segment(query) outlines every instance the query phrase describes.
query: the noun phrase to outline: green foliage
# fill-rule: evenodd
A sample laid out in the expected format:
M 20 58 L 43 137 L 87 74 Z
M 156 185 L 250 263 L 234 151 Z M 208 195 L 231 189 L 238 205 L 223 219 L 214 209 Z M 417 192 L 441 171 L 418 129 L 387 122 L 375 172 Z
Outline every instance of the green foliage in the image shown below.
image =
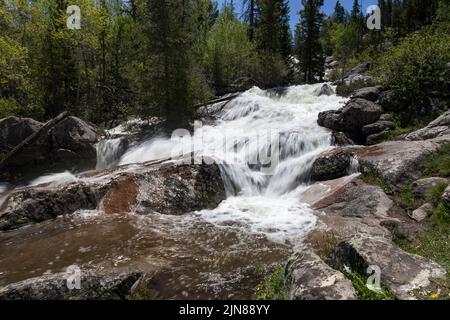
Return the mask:
M 276 268 L 274 272 L 270 274 L 256 287 L 255 292 L 255 300 L 288 300 L 288 292 L 289 290 L 285 283 L 285 270 L 283 266 L 279 266 L 281 267 Z
M 347 25 L 342 24 L 338 24 L 331 32 L 331 41 L 333 48 L 333 53 L 340 61 L 343 67 L 343 73 L 347 72 L 347 66 L 350 60 L 357 52 L 360 43 L 359 26 L 355 23 L 351 23 Z
M 450 34 L 428 27 L 419 32 L 406 37 L 399 45 L 391 49 L 382 57 L 380 66 L 378 71 L 382 82 L 395 90 L 399 97 L 407 101 L 417 101 L 429 97 L 445 97 L 449 95 L 446 89 L 450 83 L 450 71 L 448 67 L 450 60 Z
M 366 87 L 375 85 L 372 81 L 357 80 L 348 85 L 346 84 L 341 84 L 336 87 L 336 94 L 340 96 L 346 97 L 350 97 L 356 90 Z
M 316 82 L 318 78 L 322 79 L 323 75 L 324 55 L 323 56 L 324 51 L 322 41 L 320 41 L 321 31 L 323 24 L 323 16 L 320 9 L 323 4 L 323 0 L 302 0 L 303 9 L 300 12 L 301 20 L 296 30 L 296 42 L 297 54 L 299 58 L 304 83 L 312 83 Z
M 405 183 L 401 189 L 399 196 L 399 200 L 400 206 L 407 210 L 414 210 L 418 208 L 422 203 L 423 201 L 417 198 L 412 191 L 412 184 L 410 183 Z
M 448 183 L 440 183 L 433 187 L 427 192 L 426 197 L 427 202 L 432 204 L 435 206 L 437 206 L 441 200 L 441 197 L 443 194 L 448 185 Z
M 256 60 L 256 56 L 255 45 L 248 40 L 246 26 L 235 17 L 221 13 L 216 22 L 207 35 L 206 46 L 204 53 L 204 63 L 207 76 L 213 84 L 215 88 L 222 88 L 228 86 L 238 79 L 244 77 L 248 77 Z
M 446 144 L 441 147 L 438 151 L 434 153 L 426 160 L 424 173 L 429 176 L 433 176 L 450 177 L 450 144 Z
M 394 300 L 395 296 L 391 290 L 382 284 L 380 291 L 376 291 L 372 290 L 367 287 L 367 277 L 355 272 L 348 270 L 343 270 L 343 272 L 350 280 L 357 294 L 358 300 Z
M 366 183 L 372 185 L 376 185 L 382 188 L 383 191 L 387 194 L 392 194 L 393 192 L 392 188 L 390 186 L 387 182 L 373 174 L 365 174 L 360 176 L 360 179 Z
M 439 203 L 436 207 L 432 212 L 432 215 L 438 219 L 445 222 L 446 223 L 450 223 L 450 208 L 446 207 L 443 203 Z

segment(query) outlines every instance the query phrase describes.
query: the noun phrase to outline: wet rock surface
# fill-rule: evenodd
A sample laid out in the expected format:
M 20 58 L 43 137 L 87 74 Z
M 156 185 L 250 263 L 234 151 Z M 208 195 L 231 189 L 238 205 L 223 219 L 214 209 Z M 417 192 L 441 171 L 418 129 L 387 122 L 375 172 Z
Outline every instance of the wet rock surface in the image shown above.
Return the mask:
M 140 214 L 146 214 L 154 212 L 165 214 L 182 214 L 196 210 L 216 207 L 225 197 L 225 192 L 219 169 L 216 164 L 208 165 L 189 165 L 178 162 L 136 165 L 130 173 L 129 166 L 119 167 L 115 169 L 89 173 L 79 177 L 76 182 L 68 182 L 60 184 L 47 184 L 19 189 L 13 191 L 7 195 L 0 209 L 0 230 L 6 230 L 19 227 L 25 224 L 40 222 L 57 216 L 69 214 L 81 209 L 101 209 L 108 213 L 120 213 L 133 211 Z
M 74 279 L 74 273 L 69 272 L 65 272 L 47 275 L 29 279 L 0 288 L 0 300 L 81 300 L 94 299 L 121 300 L 125 299 L 132 293 L 135 286 L 145 275 L 141 272 L 128 271 L 112 273 L 101 273 L 90 271 L 80 272 L 79 287 Z
M 311 181 L 323 181 L 336 179 L 344 176 L 348 175 L 353 157 L 353 154 L 347 149 L 337 148 L 332 150 L 322 153 L 314 162 L 312 166 L 311 173 Z

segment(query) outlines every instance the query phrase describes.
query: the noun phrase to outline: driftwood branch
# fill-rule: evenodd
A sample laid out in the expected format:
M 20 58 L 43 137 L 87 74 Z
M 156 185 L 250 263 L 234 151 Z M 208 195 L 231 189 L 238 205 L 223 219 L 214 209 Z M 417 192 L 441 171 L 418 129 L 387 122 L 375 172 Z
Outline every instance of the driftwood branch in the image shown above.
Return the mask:
M 202 103 L 195 105 L 194 104 L 194 108 L 198 108 L 218 103 L 232 100 L 240 95 L 240 93 L 236 93 L 238 94 L 234 94 L 227 97 L 217 98 L 219 99 L 212 100 Z
M 16 154 L 27 145 L 31 143 L 43 132 L 45 132 L 52 128 L 70 115 L 70 113 L 66 111 L 60 114 L 56 117 L 52 119 L 47 122 L 38 130 L 34 133 L 29 136 L 19 144 L 15 147 L 1 159 L 0 164 L 0 169 L 2 169 L 12 157 Z

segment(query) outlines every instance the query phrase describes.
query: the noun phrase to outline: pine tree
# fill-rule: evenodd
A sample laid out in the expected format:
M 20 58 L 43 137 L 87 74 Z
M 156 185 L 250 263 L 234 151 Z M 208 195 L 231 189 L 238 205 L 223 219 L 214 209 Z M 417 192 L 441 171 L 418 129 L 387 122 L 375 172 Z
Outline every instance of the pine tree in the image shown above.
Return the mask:
M 248 26 L 248 36 L 250 41 L 253 41 L 254 39 L 255 34 L 255 30 L 258 24 L 259 16 L 259 8 L 257 2 L 257 0 L 244 0 L 243 3 L 244 10 L 243 11 L 243 17 Z
M 337 23 L 345 23 L 346 21 L 346 13 L 345 9 L 341 4 L 339 0 L 336 3 L 333 15 L 333 17 Z
M 320 41 L 320 32 L 323 22 L 323 15 L 320 11 L 320 9 L 323 5 L 323 0 L 302 0 L 303 9 L 300 12 L 301 19 L 298 38 L 299 40 L 298 49 L 300 50 L 299 57 L 301 67 L 303 75 L 303 79 L 305 83 L 312 83 L 316 81 L 316 77 L 322 78 L 323 74 L 324 58 L 322 45 Z
M 190 1 L 166 0 L 148 0 L 143 3 L 143 31 L 147 38 L 148 47 L 144 50 L 146 70 L 148 77 L 144 77 L 142 91 L 145 97 L 143 103 L 145 109 L 141 112 L 144 116 L 153 114 L 155 109 L 159 109 L 159 114 L 165 117 L 167 133 L 178 128 L 187 128 L 191 115 L 192 98 L 190 90 L 190 71 L 192 66 L 191 47 L 191 32 L 189 28 L 190 22 Z

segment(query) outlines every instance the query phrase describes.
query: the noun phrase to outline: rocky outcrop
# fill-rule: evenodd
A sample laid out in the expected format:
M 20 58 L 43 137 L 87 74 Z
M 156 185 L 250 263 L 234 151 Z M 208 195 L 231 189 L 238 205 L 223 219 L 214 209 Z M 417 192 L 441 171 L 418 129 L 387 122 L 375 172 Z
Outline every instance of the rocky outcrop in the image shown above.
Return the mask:
M 349 85 L 356 81 L 363 81 L 367 82 L 371 80 L 373 78 L 367 75 L 364 75 L 369 69 L 372 64 L 371 62 L 365 62 L 361 64 L 356 66 L 352 69 L 346 73 L 342 79 L 335 82 L 332 84 L 337 85 L 342 84 Z
M 29 118 L 7 117 L 9 118 L 0 119 L 0 154 L 5 154 L 10 151 L 16 146 L 32 134 L 38 131 L 38 130 L 43 124 L 39 122 Z
M 88 173 L 77 178 L 75 182 L 66 182 L 58 184 L 47 184 L 17 189 L 8 194 L 0 208 L 0 230 L 7 230 L 19 227 L 26 224 L 40 222 L 62 215 L 70 214 L 81 209 L 98 209 L 108 214 L 132 212 L 139 214 L 147 214 L 155 212 L 166 214 L 179 215 L 200 209 L 216 207 L 225 197 L 224 187 L 218 166 L 214 164 L 207 164 L 191 165 L 174 162 L 160 162 L 135 165 L 132 172 L 128 166 L 119 167 L 113 170 Z
M 82 270 L 80 274 L 79 290 L 76 283 L 71 283 L 73 274 L 69 269 L 69 271 L 32 278 L 0 288 L 0 300 L 82 300 L 93 299 L 122 300 L 127 298 L 133 291 L 140 280 L 146 275 L 141 272 L 135 271 L 125 271 L 105 274 Z
M 424 198 L 431 189 L 441 184 L 444 184 L 448 185 L 449 183 L 447 179 L 446 178 L 436 177 L 429 177 L 431 178 L 426 178 L 417 180 L 412 183 L 412 191 L 416 197 Z
M 363 134 L 367 135 L 368 136 L 386 131 L 388 131 L 394 129 L 395 127 L 396 126 L 394 122 L 388 121 L 379 120 L 379 121 L 373 123 L 365 126 L 362 129 Z
M 97 129 L 77 117 L 59 115 L 63 119 L 52 125 L 36 123 L 29 119 L 13 119 L 7 118 L 5 123 L 20 123 L 23 128 L 17 131 L 23 132 L 18 139 L 10 139 L 8 135 L 1 136 L 2 141 L 0 144 L 7 144 L 16 143 L 15 147 L 24 141 L 23 137 L 29 133 L 35 134 L 32 141 L 25 144 L 6 160 L 7 162 L 1 170 L 0 177 L 5 180 L 16 180 L 33 174 L 40 175 L 42 171 L 47 170 L 56 171 L 69 169 L 73 171 L 91 169 L 95 168 L 96 162 L 96 151 L 95 144 L 98 139 Z M 10 128 L 6 131 L 15 133 L 14 129 Z
M 353 93 L 352 98 L 359 98 L 375 102 L 376 101 L 377 101 L 379 97 L 381 92 L 380 92 L 379 88 L 375 87 L 365 87 L 367 88 L 362 88 L 358 90 L 357 90 Z
M 378 121 L 383 113 L 383 109 L 378 105 L 370 101 L 358 98 L 349 101 L 342 109 L 335 111 L 333 110 L 320 113 L 318 117 L 318 125 L 337 131 L 343 131 L 353 140 L 360 142 L 365 141 L 367 136 L 362 132 L 362 128 L 368 125 Z
M 429 124 L 424 128 L 418 130 L 409 134 L 405 138 L 406 140 L 415 141 L 425 140 L 443 136 L 446 135 L 450 135 L 450 111 L 447 111 Z
M 315 160 L 312 166 L 311 173 L 310 181 L 323 181 L 336 179 L 344 176 L 348 175 L 351 162 L 354 155 L 347 149 L 339 148 L 334 149 L 330 150 L 323 153 Z
M 444 278 L 447 272 L 439 265 L 425 258 L 407 253 L 398 248 L 391 240 L 383 237 L 375 237 L 364 234 L 360 234 L 342 242 L 338 245 L 332 254 L 332 259 L 333 265 L 337 268 L 349 267 L 352 271 L 364 274 L 366 274 L 368 266 L 377 266 L 381 272 L 381 282 L 390 288 L 399 299 L 413 299 L 411 291 L 417 288 L 426 287 L 430 284 L 429 278 Z
M 290 289 L 290 300 L 352 300 L 356 299 L 356 293 L 352 285 L 351 281 L 346 278 L 343 274 L 327 265 L 320 257 L 313 253 L 309 252 L 304 252 L 296 255 L 289 261 L 286 270 L 287 273 L 286 282 Z
M 414 181 L 421 178 L 424 162 L 428 156 L 437 151 L 444 144 L 450 142 L 450 135 L 423 141 L 388 141 L 374 146 L 363 148 L 358 151 L 358 156 L 361 172 L 365 174 L 374 174 L 390 184 L 393 188 L 397 188 L 406 181 Z

